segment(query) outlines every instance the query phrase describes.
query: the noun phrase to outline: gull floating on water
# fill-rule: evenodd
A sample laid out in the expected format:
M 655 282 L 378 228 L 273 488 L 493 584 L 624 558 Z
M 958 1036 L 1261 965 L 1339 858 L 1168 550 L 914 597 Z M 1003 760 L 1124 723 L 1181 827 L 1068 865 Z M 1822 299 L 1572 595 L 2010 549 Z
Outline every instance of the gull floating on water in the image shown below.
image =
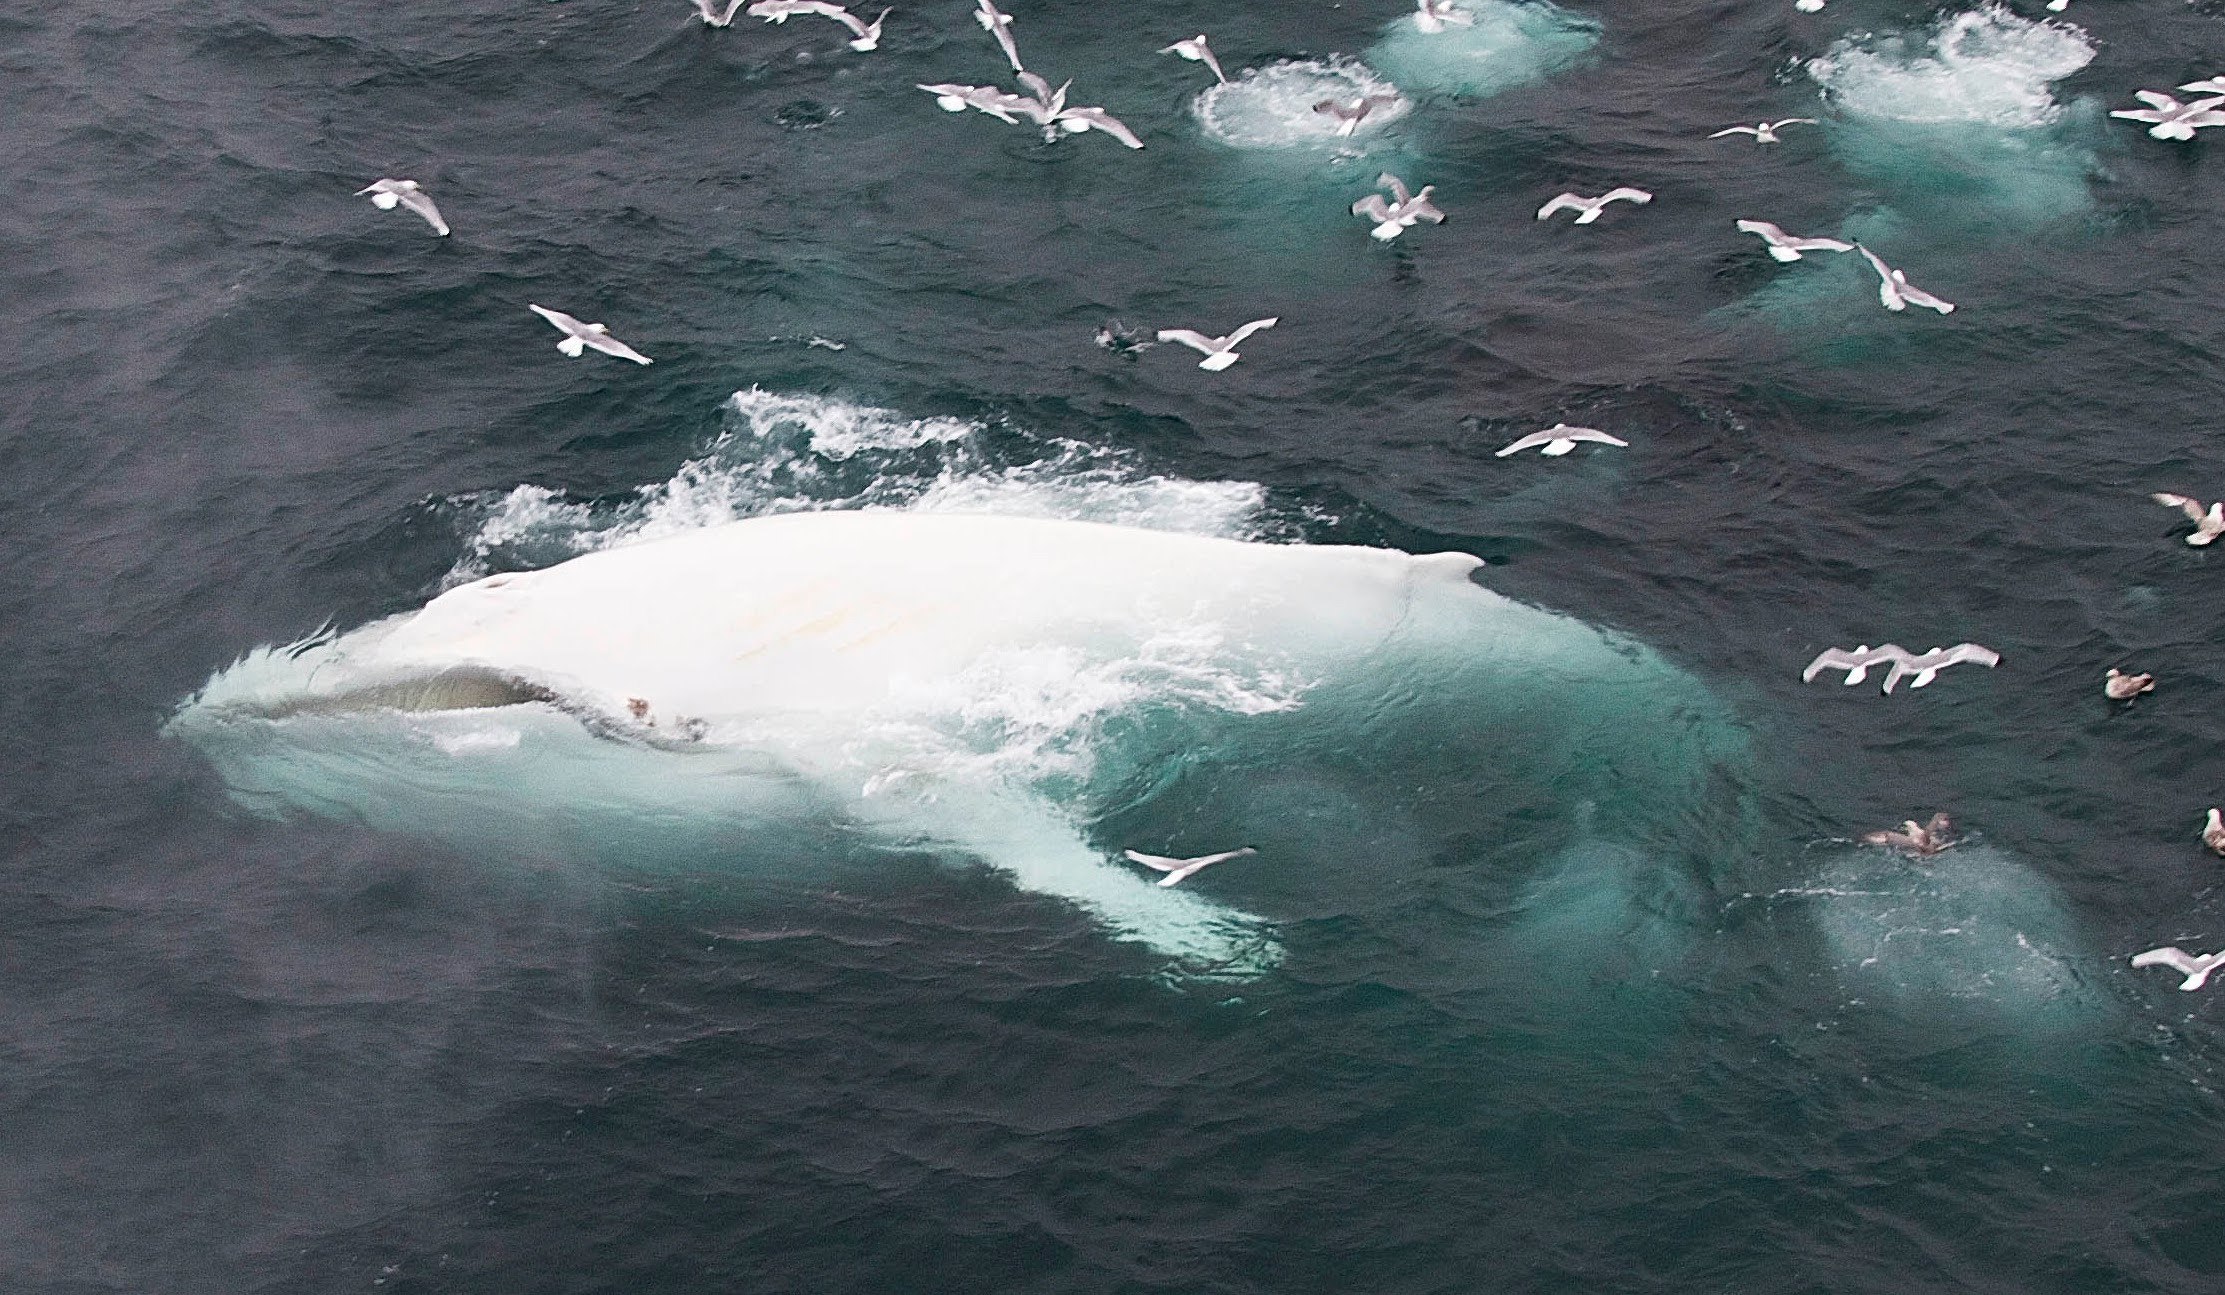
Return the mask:
M 399 204 L 426 220 L 437 236 L 449 236 L 450 229 L 432 199 L 423 192 L 417 181 L 404 179 L 383 178 L 357 192 L 356 196 L 370 196 L 374 206 L 381 210 L 394 210 Z
M 1851 651 L 1835 648 L 1824 650 L 1804 668 L 1801 678 L 1804 683 L 1811 682 L 1826 669 L 1847 670 L 1844 684 L 1851 685 L 1861 682 L 1871 668 L 1880 664 L 1890 664 L 1881 688 L 1884 693 L 1892 693 L 1902 678 L 1914 675 L 1911 685 L 1915 689 L 1928 686 L 1940 671 L 1954 664 L 1973 663 L 1992 668 L 1999 663 L 1999 653 L 1981 645 L 1966 642 L 1947 649 L 1934 648 L 1917 655 L 1893 643 L 1874 648 L 1863 645 Z
M 2216 111 L 2220 104 L 2225 104 L 2225 95 L 2201 98 L 2182 104 L 2173 95 L 2158 91 L 2136 90 L 2132 95 L 2146 104 L 2148 108 L 2111 110 L 2111 117 L 2150 123 L 2149 135 L 2159 139 L 2191 140 L 2199 128 L 2225 125 L 2225 112 Z
M 1857 243 L 1854 248 L 1880 276 L 1879 296 L 1882 303 L 1889 311 L 1902 312 L 1910 304 L 1934 310 L 1943 315 L 1952 313 L 1956 308 L 1954 304 L 1915 287 L 1908 282 L 1904 272 L 1889 266 L 1867 248 Z
M 2225 503 L 2213 502 L 2206 506 L 2200 501 L 2187 496 L 2166 492 L 2156 492 L 2150 496 L 2155 502 L 2181 510 L 2195 525 L 2195 530 L 2185 537 L 2185 541 L 2189 546 L 2202 547 L 2209 545 L 2225 532 Z
M 1782 262 L 1801 261 L 1803 253 L 1817 251 L 1847 252 L 1856 249 L 1853 243 L 1827 237 L 1804 237 L 1791 235 L 1771 222 L 1740 219 L 1734 223 L 1739 231 L 1758 235 L 1765 241 L 1769 255 Z
M 1226 84 L 1228 80 L 1209 45 L 1205 33 L 1181 40 L 1161 49 L 1160 53 L 1175 53 L 1185 60 L 1204 63 L 1213 73 L 1219 83 Z
M 979 24 L 992 35 L 1007 58 L 1013 71 L 1018 72 L 1024 70 L 1011 29 L 1012 18 L 998 10 L 992 0 L 978 0 L 978 9 L 974 16 Z
M 1417 193 L 1410 193 L 1404 182 L 1396 176 L 1384 171 L 1378 178 L 1378 186 L 1389 189 L 1394 197 L 1388 203 L 1381 194 L 1370 194 L 1352 205 L 1351 213 L 1377 222 L 1371 237 L 1381 241 L 1390 241 L 1421 220 L 1441 224 L 1446 216 L 1429 200 L 1435 186 L 1425 186 Z
M 1757 145 L 1780 143 L 1778 131 L 1791 124 L 1820 124 L 1817 119 L 1795 117 L 1772 122 L 1764 121 L 1751 125 L 1736 125 L 1710 134 L 1708 138 L 1713 139 L 1741 133 L 1753 135 Z
M 1930 858 L 1958 844 L 1951 821 L 1945 812 L 1937 812 L 1924 825 L 1912 820 L 1904 821 L 1899 831 L 1883 830 L 1867 833 L 1861 839 L 1866 844 L 1883 845 L 1918 858 Z
M 616 357 L 630 360 L 642 365 L 654 363 L 651 359 L 609 335 L 607 327 L 600 323 L 585 323 L 566 313 L 545 308 L 535 304 L 529 304 L 529 309 L 543 318 L 566 335 L 556 346 L 566 356 L 579 357 L 588 348 Z
M 704 24 L 713 27 L 730 27 L 736 12 L 742 8 L 746 0 L 728 0 L 723 10 L 716 9 L 716 0 L 694 0 L 694 5 Z
M 1234 850 L 1188 858 L 1178 858 L 1153 855 L 1129 849 L 1122 852 L 1129 860 L 1166 874 L 1157 884 L 1162 887 L 1171 887 L 1206 867 L 1222 862 L 1256 854 L 1256 849 L 1248 846 Z
M 1156 332 L 1157 341 L 1178 343 L 1198 351 L 1206 356 L 1197 367 L 1211 371 L 1224 370 L 1237 362 L 1240 357 L 1235 348 L 1255 332 L 1275 326 L 1279 320 L 1276 316 L 1248 322 L 1225 337 L 1209 337 L 1194 330 L 1182 329 L 1163 329 Z
M 1628 442 L 1597 429 L 1583 428 L 1557 423 L 1553 427 L 1525 435 L 1495 452 L 1495 457 L 1507 457 L 1533 447 L 1541 447 L 1541 456 L 1558 457 L 1570 453 L 1579 442 L 1596 443 L 1627 448 Z
M 1447 26 L 1471 27 L 1475 16 L 1456 5 L 1453 0 L 1417 0 L 1417 11 L 1414 17 L 1415 25 L 1424 33 L 1435 34 L 1444 31 Z
M 2104 685 L 2105 696 L 2114 701 L 2129 702 L 2141 694 L 2153 691 L 2155 686 L 2154 676 L 2149 673 L 2128 675 L 2113 667 L 2107 670 Z
M 2164 966 L 2181 973 L 2185 978 L 2179 988 L 2189 992 L 2201 989 L 2212 972 L 2225 962 L 2225 951 L 2206 955 L 2192 955 L 2175 946 L 2168 946 L 2133 955 L 2131 965 L 2137 968 Z
M 1586 198 L 1571 192 L 1565 192 L 1552 199 L 1538 210 L 1536 219 L 1543 220 L 1562 210 L 1573 210 L 1579 212 L 1573 223 L 1577 225 L 1589 224 L 1598 220 L 1607 205 L 1617 200 L 1626 200 L 1638 205 L 1649 203 L 1653 195 L 1646 191 L 1632 187 L 1618 187 L 1597 198 Z
M 1348 104 L 1333 98 L 1320 100 L 1313 105 L 1314 112 L 1335 118 L 1339 123 L 1335 132 L 1340 137 L 1350 137 L 1362 122 L 1379 109 L 1392 106 L 1400 102 L 1396 94 L 1375 94 L 1361 97 Z
M 2205 845 L 2221 856 L 2225 856 L 2225 815 L 2216 806 L 2207 810 L 2205 825 L 2200 837 Z

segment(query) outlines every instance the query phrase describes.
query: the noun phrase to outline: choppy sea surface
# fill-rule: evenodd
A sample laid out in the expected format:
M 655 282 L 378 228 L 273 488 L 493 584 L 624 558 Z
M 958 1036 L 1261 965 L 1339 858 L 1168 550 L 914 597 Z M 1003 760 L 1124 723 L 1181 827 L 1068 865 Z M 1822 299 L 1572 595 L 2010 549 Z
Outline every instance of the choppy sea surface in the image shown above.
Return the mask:
M 2106 111 L 2225 68 L 2225 8 L 2176 0 L 1926 6 L 1860 0 L 1471 5 L 1474 25 L 1427 38 L 1396 3 L 1012 3 L 1026 61 L 1127 122 L 1146 148 L 942 113 L 915 82 L 1005 83 L 1004 61 L 960 0 L 900 5 L 868 54 L 823 18 L 707 29 L 686 3 L 59 3 L 0 15 L 0 661 L 0 1288 L 10 1291 L 2207 1292 L 2225 1287 L 2225 1043 L 2213 999 L 2126 960 L 2153 945 L 2225 946 L 2221 865 L 2195 837 L 2225 787 L 2225 566 L 2148 493 L 2225 494 L 2215 415 L 2225 386 L 2225 162 L 2214 140 L 2164 144 Z M 1599 791 L 1683 759 L 1643 726 L 1553 764 L 1551 734 L 1608 724 L 1599 698 L 1538 673 L 1479 679 L 1522 723 L 1484 731 L 1450 698 L 1440 727 L 1201 747 L 1074 826 L 1106 852 L 1262 847 L 1184 884 L 1274 924 L 1280 962 L 1243 978 L 1190 975 L 961 849 L 743 813 L 678 834 L 601 832 L 481 787 L 451 808 L 501 830 L 423 832 L 357 806 L 258 806 L 170 727 L 182 704 L 245 652 L 408 611 L 459 582 L 771 513 L 840 508 L 1027 514 L 1238 538 L 1474 553 L 1483 585 L 1658 652 L 1717 733 L 1672 802 Z M 1052 668 L 965 700 L 1000 736 L 979 777 L 1057 788 L 1149 698 L 1128 678 L 1078 701 Z M 1988 643 L 1999 668 L 1955 667 L 1921 693 L 1798 680 L 1822 647 Z M 1853 257 L 1771 262 L 1738 218 L 1862 240 L 1959 310 L 1889 314 Z M 1379 245 L 1346 210 L 1384 169 L 1435 189 L 1449 220 Z M 1225 373 L 1170 345 L 1124 356 L 1098 327 L 1224 329 L 1272 314 Z M 562 358 L 529 300 L 604 322 L 657 363 Z M 1855 845 L 1862 832 L 1944 808 L 1969 840 L 1928 864 Z M 1630 447 L 1495 458 L 1507 440 L 1559 420 L 1614 430 Z M 1629 184 L 1656 195 L 1583 228 L 1532 218 L 1545 198 Z M 422 180 L 454 235 L 351 195 L 380 175 Z M 1400 98 L 1345 139 L 1310 104 L 1365 92 Z M 1245 697 L 1226 731 L 1308 714 L 1303 696 Z M 1709 131 L 1787 115 L 1822 118 L 1769 148 Z M 2120 709 L 2098 687 L 2110 665 L 2156 672 L 2157 692 Z M 1155 51 L 1204 29 L 1233 80 Z

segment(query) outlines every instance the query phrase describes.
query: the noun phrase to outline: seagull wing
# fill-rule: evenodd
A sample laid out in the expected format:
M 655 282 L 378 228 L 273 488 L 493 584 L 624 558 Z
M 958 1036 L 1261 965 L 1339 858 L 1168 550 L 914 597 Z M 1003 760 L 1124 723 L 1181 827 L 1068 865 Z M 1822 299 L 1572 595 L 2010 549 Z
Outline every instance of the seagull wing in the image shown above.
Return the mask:
M 1421 193 L 1404 203 L 1406 218 L 1424 220 L 1432 223 L 1443 223 L 1446 218 L 1443 212 L 1434 205 L 1429 196 L 1433 186 L 1425 186 Z
M 1844 252 L 1854 250 L 1855 244 L 1842 240 L 1825 237 L 1797 237 L 1790 240 L 1791 245 L 1798 251 L 1821 251 Z
M 1145 145 L 1124 124 L 1099 107 L 1065 109 L 1060 115 L 1062 120 L 1083 122 L 1089 127 L 1109 134 L 1131 149 L 1142 149 Z
M 654 363 L 651 359 L 615 338 L 608 335 L 607 330 L 586 332 L 580 335 L 588 347 L 608 355 L 629 360 L 642 365 Z
M 2149 123 L 2162 123 L 2169 117 L 2170 113 L 2149 109 L 2126 109 L 2122 110 L 2113 110 L 2108 114 L 2114 118 L 2126 119 Z
M 1896 279 L 1896 286 L 1899 296 L 1907 303 L 1934 310 L 1943 315 L 1952 313 L 1956 308 L 1954 304 L 1906 283 L 1905 279 Z
M 2150 496 L 2155 502 L 2182 510 L 2194 522 L 2203 522 L 2207 510 L 2202 502 L 2187 496 L 2165 492 L 2157 492 Z
M 1598 443 L 1622 447 L 1627 447 L 1627 441 L 1596 429 L 1571 427 L 1563 425 L 1557 429 L 1561 438 L 1572 441 Z
M 2147 90 L 2136 90 L 2132 92 L 2133 97 L 2155 109 L 2166 111 L 2174 111 L 2182 107 L 2174 95 L 2162 92 Z
M 1228 79 L 1213 52 L 1205 43 L 1202 35 L 1198 42 L 1202 60 L 1215 76 L 1218 82 L 1226 83 Z
M 1819 119 L 1803 118 L 1790 118 L 1778 120 L 1771 125 L 1772 130 L 1780 130 L 1785 127 L 1794 124 L 1820 124 Z
M 1537 213 L 1537 218 L 1541 220 L 1546 219 L 1560 210 L 1576 210 L 1581 211 L 1587 209 L 1588 205 L 1580 196 L 1573 193 L 1562 193 L 1542 206 Z
M 1403 180 L 1387 171 L 1379 174 L 1377 183 L 1379 187 L 1389 189 L 1396 203 L 1405 204 L 1411 199 L 1411 193 Z
M 1273 327 L 1278 323 L 1278 317 L 1270 317 L 1248 322 L 1232 332 L 1225 341 L 1230 348 L 1239 345 L 1253 333 Z
M 2187 83 L 2177 87 L 2179 91 L 2200 95 L 2225 95 L 2225 76 L 2214 76 L 2203 80 Z
M 1803 683 L 1811 682 L 1826 669 L 1865 669 L 1873 663 L 1871 654 L 1864 652 L 1858 653 L 1832 647 L 1820 653 L 1803 668 L 1801 676 Z
M 1626 200 L 1639 205 L 1649 203 L 1653 197 L 1651 193 L 1638 188 L 1625 186 L 1612 189 L 1598 200 L 1603 204 L 1618 200 Z
M 1545 445 L 1558 438 L 1559 434 L 1558 429 L 1534 432 L 1521 437 L 1495 452 L 1494 457 L 1506 457 L 1530 448 Z
M 1351 205 L 1351 213 L 1356 216 L 1365 216 L 1379 223 L 1387 223 L 1394 219 L 1383 196 L 1378 193 L 1372 193 Z
M 990 32 L 1007 58 L 1010 65 L 1015 72 L 1024 71 L 1010 27 L 1012 19 L 998 10 L 991 0 L 979 0 L 979 7 L 975 17 L 985 30 Z
M 403 190 L 397 194 L 400 204 L 423 218 L 439 236 L 447 236 L 450 232 L 449 227 L 433 200 L 419 189 Z
M 576 318 L 560 311 L 553 310 L 529 303 L 529 309 L 542 317 L 553 326 L 569 335 L 578 336 L 587 332 L 586 326 Z
M 1976 664 L 1990 668 L 1997 666 L 2000 657 L 1998 652 L 1977 643 L 1963 642 L 1936 654 L 1940 659 L 1938 664 L 1942 666 L 1961 663 Z
M 1771 245 L 1782 246 L 1791 242 L 1793 238 L 1780 227 L 1771 222 L 1740 219 L 1735 222 L 1737 231 L 1758 235 Z
M 1186 860 L 1172 857 L 1152 855 L 1132 849 L 1124 849 L 1123 856 L 1131 861 L 1162 872 L 1171 872 L 1183 866 Z
M 1760 128 L 1755 126 L 1740 125 L 1727 128 L 1712 133 L 1706 137 L 1712 139 L 1721 138 L 1736 134 L 1748 134 L 1758 137 L 1762 132 Z
M 1188 329 L 1164 329 L 1156 331 L 1156 339 L 1163 343 L 1171 342 L 1181 344 L 1210 356 L 1221 349 L 1221 339 L 1211 338 L 1197 331 Z

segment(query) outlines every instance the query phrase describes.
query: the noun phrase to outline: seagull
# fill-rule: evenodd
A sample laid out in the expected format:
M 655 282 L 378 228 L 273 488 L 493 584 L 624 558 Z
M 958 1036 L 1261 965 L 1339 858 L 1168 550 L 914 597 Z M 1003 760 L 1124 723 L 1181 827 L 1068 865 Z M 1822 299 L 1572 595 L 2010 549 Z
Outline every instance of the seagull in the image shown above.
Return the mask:
M 1016 124 L 1017 120 L 1011 113 L 1012 101 L 1026 102 L 1018 97 L 992 87 L 944 83 L 932 84 L 918 84 L 918 88 L 937 96 L 937 104 L 948 112 L 959 113 L 972 106 L 1009 124 Z
M 2204 829 L 2201 834 L 2201 840 L 2215 853 L 2225 857 L 2225 814 L 2215 807 L 2208 810 Z
M 1740 232 L 1758 235 L 1765 241 L 1769 255 L 1782 262 L 1801 261 L 1803 253 L 1817 251 L 1845 252 L 1854 250 L 1855 244 L 1831 238 L 1793 236 L 1771 222 L 1741 219 L 1734 223 Z
M 1434 224 L 1444 222 L 1444 214 L 1429 200 L 1435 186 L 1425 186 L 1417 193 L 1411 193 L 1400 178 L 1385 171 L 1378 178 L 1378 186 L 1391 190 L 1393 200 L 1387 203 L 1381 194 L 1370 194 L 1351 205 L 1352 214 L 1369 218 L 1377 222 L 1371 236 L 1380 241 L 1392 240 L 1422 219 Z
M 1751 125 L 1736 125 L 1710 134 L 1707 138 L 1714 139 L 1740 133 L 1753 135 L 1757 145 L 1780 143 L 1778 132 L 1784 127 L 1794 124 L 1820 124 L 1817 119 L 1795 117 L 1772 122 L 1764 121 Z
M 2116 668 L 2109 668 L 2106 673 L 2104 689 L 2106 697 L 2114 701 L 2129 702 L 2144 693 L 2153 691 L 2155 686 L 2154 676 L 2150 673 L 2126 675 Z
M 1178 41 L 1157 51 L 1161 53 L 1175 53 L 1185 60 L 1204 63 L 1222 84 L 1229 82 L 1209 45 L 1206 35 L 1202 34 Z
M 1595 199 L 1582 197 L 1573 193 L 1561 193 L 1538 210 L 1537 219 L 1544 220 L 1560 210 L 1574 210 L 1579 212 L 1573 223 L 1581 226 L 1597 221 L 1607 204 L 1619 200 L 1627 200 L 1639 205 L 1650 203 L 1653 195 L 1646 191 L 1631 187 L 1618 187 Z
M 1892 664 L 1882 685 L 1882 691 L 1889 695 L 1904 676 L 1912 675 L 1911 688 L 1922 688 L 1934 681 L 1939 671 L 1951 665 L 1963 663 L 1979 664 L 1989 668 L 1995 667 L 2000 659 L 1998 653 L 1981 645 L 1966 642 L 1947 649 L 1935 647 L 1922 654 L 1906 655 Z
M 1053 91 L 1043 77 L 1024 69 L 1017 76 L 1034 94 L 1034 99 L 1017 96 L 1003 96 L 1000 106 L 1028 117 L 1042 127 L 1046 142 L 1057 139 L 1061 131 L 1077 134 L 1096 129 L 1111 135 L 1131 149 L 1141 149 L 1145 146 L 1124 124 L 1099 107 L 1066 107 L 1065 100 L 1070 81 Z
M 1826 0 L 1795 0 L 1794 9 L 1804 13 L 1814 13 L 1825 9 Z
M 2225 951 L 2206 955 L 2191 955 L 2176 946 L 2167 946 L 2134 955 L 2130 964 L 2137 968 L 2161 965 L 2181 973 L 2186 977 L 2179 988 L 2183 991 L 2194 991 L 2202 988 L 2211 973 L 2221 965 L 2225 965 Z
M 1010 29 L 1012 21 L 1011 17 L 997 9 L 992 0 L 978 0 L 978 9 L 974 16 L 983 28 L 992 34 L 1015 72 L 1024 70 Z
M 1235 850 L 1184 859 L 1147 854 L 1131 849 L 1122 852 L 1129 860 L 1166 874 L 1157 884 L 1162 887 L 1171 887 L 1209 865 L 1256 854 L 1256 848 L 1247 846 Z
M 1197 367 L 1210 371 L 1221 371 L 1235 364 L 1240 357 L 1235 348 L 1253 333 L 1277 325 L 1278 317 L 1271 317 L 1248 322 L 1225 337 L 1209 337 L 1193 330 L 1183 329 L 1161 329 L 1156 332 L 1156 341 L 1180 343 L 1202 353 L 1205 357 Z
M 2184 84 L 2178 87 L 2179 91 L 2201 95 L 2225 95 L 2225 76 L 2213 76 L 2206 79 Z
M 1570 453 L 1578 442 L 1589 442 L 1627 448 L 1628 442 L 1599 430 L 1557 423 L 1550 428 L 1523 436 L 1495 452 L 1494 457 L 1507 457 L 1529 448 L 1542 446 L 1541 455 L 1548 457 L 1558 457 Z
M 851 48 L 862 52 L 877 49 L 882 23 L 891 10 L 886 10 L 871 24 L 866 24 L 848 12 L 844 6 L 824 0 L 755 0 L 745 11 L 749 16 L 761 18 L 770 23 L 782 24 L 792 16 L 823 16 L 841 23 L 852 31 L 854 39 L 848 42 Z
M 1930 858 L 1957 844 L 1950 818 L 1943 812 L 1937 812 L 1927 823 L 1919 824 L 1913 820 L 1904 821 L 1899 831 L 1883 830 L 1867 833 L 1862 838 L 1863 843 L 1890 847 L 1919 858 Z
M 1393 106 L 1400 101 L 1396 94 L 1375 94 L 1361 97 L 1348 104 L 1332 98 L 1316 102 L 1313 106 L 1314 112 L 1336 118 L 1339 124 L 1334 132 L 1341 137 L 1351 136 L 1365 119 L 1379 109 Z
M 1468 27 L 1473 25 L 1475 16 L 1453 4 L 1453 0 L 1417 0 L 1417 11 L 1414 17 L 1415 24 L 1423 33 L 1433 34 L 1440 33 L 1449 25 Z
M 1101 107 L 1076 107 L 1064 109 L 1055 119 L 1058 126 L 1067 132 L 1077 134 L 1093 129 L 1109 134 L 1129 148 L 1140 150 L 1145 146 L 1119 119 L 1113 117 Z
M 2185 496 L 2167 492 L 2156 492 L 2150 497 L 2158 503 L 2182 510 L 2195 524 L 2195 530 L 2184 538 L 2187 545 L 2204 548 L 2225 533 L 2225 503 L 2211 503 L 2206 507 L 2198 500 Z
M 722 12 L 715 7 L 716 0 L 694 0 L 694 4 L 704 24 L 713 27 L 730 27 L 736 12 L 742 8 L 746 0 L 728 0 Z
M 567 335 L 556 345 L 563 354 L 577 358 L 588 348 L 643 365 L 654 363 L 651 359 L 609 335 L 607 327 L 600 323 L 585 323 L 570 315 L 530 303 L 528 308 Z
M 1810 683 L 1825 669 L 1840 669 L 1848 671 L 1843 684 L 1850 686 L 1862 682 L 1871 667 L 1881 663 L 1905 660 L 1909 654 L 1898 645 L 1888 644 L 1875 649 L 1862 645 L 1851 651 L 1835 648 L 1824 650 L 1803 669 L 1802 683 Z
M 1887 309 L 1896 312 L 1904 311 L 1909 304 L 1934 310 L 1943 315 L 1950 314 L 1956 309 L 1955 305 L 1909 284 L 1903 271 L 1890 267 L 1867 248 L 1857 243 L 1854 247 L 1880 276 L 1879 297 Z
M 2215 111 L 2225 100 L 2225 95 L 2201 98 L 2182 104 L 2172 95 L 2158 91 L 2135 90 L 2133 96 L 2149 106 L 2141 109 L 2111 110 L 2111 117 L 2151 123 L 2148 134 L 2159 139 L 2192 140 L 2198 128 L 2225 125 L 2225 112 Z
M 864 24 L 840 5 L 829 5 L 825 15 L 838 21 L 851 30 L 854 38 L 847 43 L 854 51 L 865 52 L 877 49 L 883 23 L 892 9 L 885 8 L 871 24 Z
M 432 199 L 423 192 L 418 182 L 406 179 L 383 178 L 357 192 L 355 196 L 370 196 L 374 206 L 381 210 L 392 210 L 401 205 L 426 220 L 437 236 L 449 236 L 450 229 Z

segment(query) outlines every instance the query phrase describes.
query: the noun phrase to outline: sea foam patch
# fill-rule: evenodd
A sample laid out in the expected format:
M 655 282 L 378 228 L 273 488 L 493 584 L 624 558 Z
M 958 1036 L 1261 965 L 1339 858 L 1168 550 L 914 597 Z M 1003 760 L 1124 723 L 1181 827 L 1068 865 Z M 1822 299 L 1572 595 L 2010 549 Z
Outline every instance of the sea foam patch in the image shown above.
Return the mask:
M 2025 225 L 2077 213 L 2091 205 L 2087 182 L 2097 164 L 2091 150 L 2077 140 L 2099 117 L 2096 105 L 2064 101 L 2056 84 L 2092 62 L 2096 47 L 2083 30 L 2065 23 L 2022 18 L 1997 5 L 1947 16 L 1920 32 L 1845 37 L 1805 67 L 1844 121 L 1829 136 L 1850 168 L 1892 189 L 1896 201 L 1922 211 L 1927 221 L 1955 225 Z
M 1465 25 L 1453 23 L 1436 32 L 1423 32 L 1409 12 L 1388 23 L 1383 36 L 1368 52 L 1369 62 L 1401 85 L 1417 91 L 1477 97 L 1488 96 L 1541 78 L 1581 60 L 1597 43 L 1602 29 L 1596 21 L 1572 14 L 1548 2 L 1512 3 L 1507 0 L 1465 0 L 1457 7 L 1470 21 Z
M 1395 86 L 1359 60 L 1340 55 L 1321 60 L 1289 60 L 1246 70 L 1230 81 L 1206 89 L 1193 101 L 1192 110 L 1209 138 L 1238 149 L 1280 149 L 1355 146 L 1406 114 L 1411 105 Z M 1315 110 L 1325 99 L 1346 103 L 1367 99 L 1383 101 L 1348 135 L 1340 135 L 1338 118 Z

